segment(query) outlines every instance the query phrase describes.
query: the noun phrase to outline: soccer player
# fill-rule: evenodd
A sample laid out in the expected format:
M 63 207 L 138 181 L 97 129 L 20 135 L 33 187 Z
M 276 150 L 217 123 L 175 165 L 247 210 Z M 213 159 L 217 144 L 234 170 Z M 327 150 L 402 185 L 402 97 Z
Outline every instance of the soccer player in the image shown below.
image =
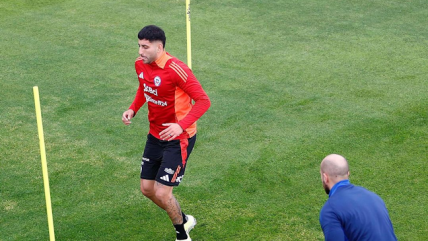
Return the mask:
M 378 195 L 362 187 L 351 184 L 349 180 L 349 169 L 347 160 L 342 156 L 335 154 L 331 154 L 324 158 L 321 164 L 320 172 L 323 186 L 329 198 L 321 210 L 320 215 L 320 222 L 326 241 L 342 241 L 347 240 L 354 241 L 393 241 L 397 239 L 394 233 L 393 226 L 384 202 Z
M 187 161 L 196 141 L 196 121 L 210 108 L 210 99 L 188 66 L 165 51 L 166 36 L 163 30 L 157 26 L 149 25 L 140 30 L 138 37 L 139 55 L 135 62 L 135 67 L 139 82 L 139 86 L 134 100 L 128 109 L 122 114 L 122 120 L 125 125 L 131 124 L 131 120 L 146 102 L 148 106 L 149 131 L 142 159 L 140 188 L 144 196 L 166 211 L 172 222 L 176 231 L 177 240 L 191 241 L 189 234 L 190 230 L 196 225 L 196 219 L 192 216 L 183 213 L 178 202 L 173 194 L 173 188 L 177 186 L 182 182 L 187 164 Z

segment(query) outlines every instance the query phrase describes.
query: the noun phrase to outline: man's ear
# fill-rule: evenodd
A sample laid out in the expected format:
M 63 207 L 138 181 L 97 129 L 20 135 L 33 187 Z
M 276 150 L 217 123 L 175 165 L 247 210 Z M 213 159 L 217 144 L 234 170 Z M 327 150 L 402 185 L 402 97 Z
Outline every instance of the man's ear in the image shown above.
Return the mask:
M 157 47 L 157 52 L 160 52 L 163 48 L 163 44 L 161 43 L 159 43 Z
M 326 184 L 327 183 L 329 182 L 329 178 L 327 174 L 326 173 L 322 173 L 323 180 Z

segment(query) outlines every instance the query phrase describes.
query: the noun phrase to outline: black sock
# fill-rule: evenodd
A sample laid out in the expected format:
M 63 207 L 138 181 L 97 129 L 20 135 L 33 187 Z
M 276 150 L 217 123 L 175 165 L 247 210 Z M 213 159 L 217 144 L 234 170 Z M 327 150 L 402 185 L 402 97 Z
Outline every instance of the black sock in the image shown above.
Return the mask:
M 188 238 L 184 228 L 184 224 L 176 224 L 178 225 L 174 225 L 176 232 L 176 236 L 178 240 L 184 240 Z
M 185 224 L 187 221 L 187 217 L 182 211 L 183 224 Z

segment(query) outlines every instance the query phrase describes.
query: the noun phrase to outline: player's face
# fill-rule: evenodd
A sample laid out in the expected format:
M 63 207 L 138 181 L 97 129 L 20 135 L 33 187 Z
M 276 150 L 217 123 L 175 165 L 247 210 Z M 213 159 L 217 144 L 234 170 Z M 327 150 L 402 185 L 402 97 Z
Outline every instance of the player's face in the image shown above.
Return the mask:
M 156 60 L 160 51 L 161 51 L 161 47 L 162 45 L 160 41 L 155 41 L 151 42 L 145 39 L 141 40 L 138 40 L 139 50 L 139 54 L 142 59 L 144 63 L 149 64 Z

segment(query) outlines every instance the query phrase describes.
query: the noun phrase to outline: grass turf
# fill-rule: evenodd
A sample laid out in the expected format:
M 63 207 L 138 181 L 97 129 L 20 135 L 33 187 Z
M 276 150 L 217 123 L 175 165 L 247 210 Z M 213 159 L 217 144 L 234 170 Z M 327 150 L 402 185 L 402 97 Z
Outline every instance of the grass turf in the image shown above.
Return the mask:
M 198 142 L 191 157 L 184 182 L 174 191 L 184 210 L 198 218 L 198 225 L 192 233 L 193 240 L 323 240 L 317 214 L 327 197 L 322 190 L 318 170 L 321 159 L 329 153 L 341 153 L 350 160 L 352 182 L 377 192 L 387 205 L 399 240 L 423 240 L 428 234 L 426 188 L 428 170 L 425 164 L 427 148 L 427 43 L 428 31 L 424 24 L 428 11 L 424 2 L 415 0 L 402 1 L 340 2 L 330 1 L 228 1 L 192 1 L 192 61 L 194 72 L 212 99 L 212 107 L 199 122 Z M 1 78 L 1 110 L 0 240 L 47 240 L 48 234 L 32 87 L 39 86 L 43 117 L 56 237 L 60 240 L 174 240 L 174 232 L 166 214 L 139 193 L 139 166 L 147 125 L 145 110 L 140 113 L 128 128 L 121 123 L 120 116 L 132 101 L 137 85 L 133 63 L 137 53 L 136 33 L 146 24 L 158 24 L 167 34 L 167 51 L 186 61 L 185 0 L 171 0 L 158 2 L 112 1 L 80 1 L 21 0 L 0 2 Z

